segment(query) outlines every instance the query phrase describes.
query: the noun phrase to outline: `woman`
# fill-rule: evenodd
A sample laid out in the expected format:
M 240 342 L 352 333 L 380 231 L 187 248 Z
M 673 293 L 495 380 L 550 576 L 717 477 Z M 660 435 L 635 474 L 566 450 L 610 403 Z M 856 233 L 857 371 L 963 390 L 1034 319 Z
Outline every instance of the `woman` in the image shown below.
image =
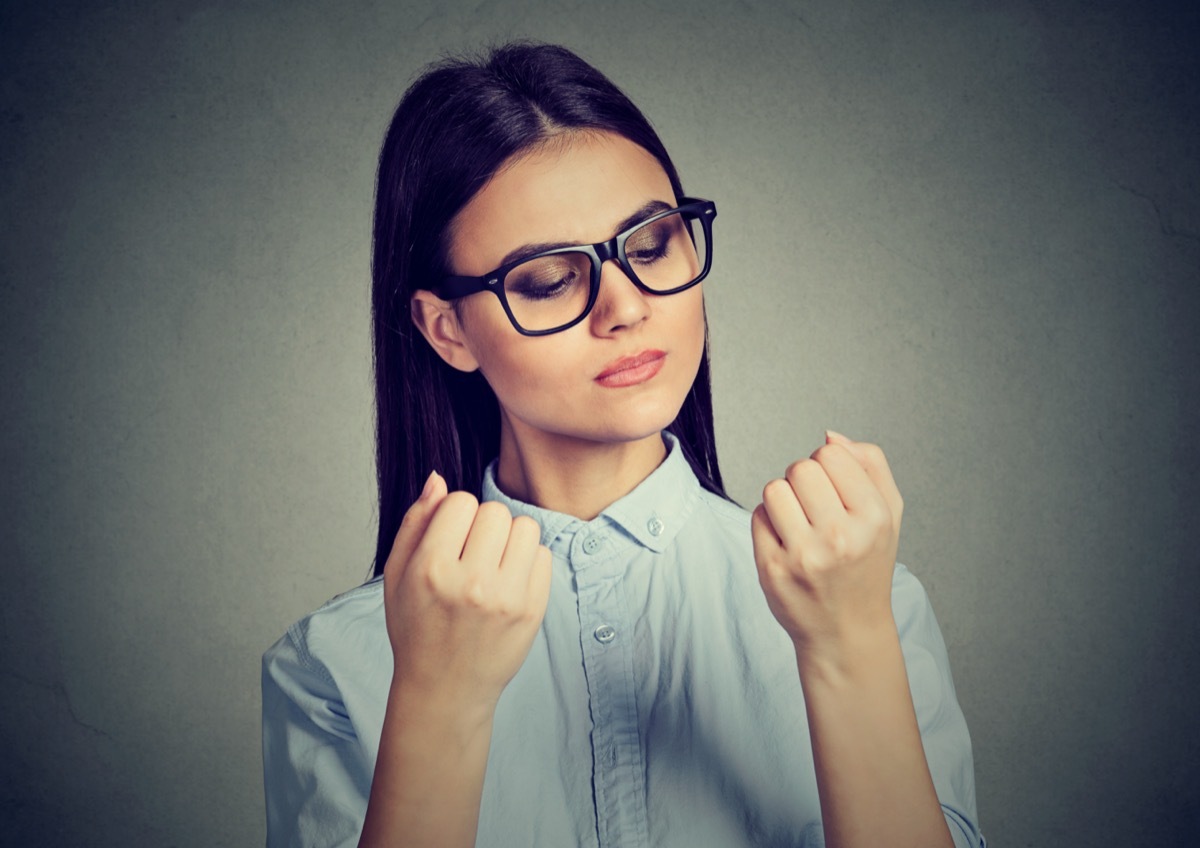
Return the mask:
M 402 99 L 382 149 L 376 205 L 374 287 L 380 526 L 374 579 L 298 622 L 264 657 L 264 739 L 269 845 L 543 846 L 978 845 L 970 745 L 937 625 L 920 584 L 894 560 L 903 503 L 880 450 L 837 435 L 764 488 L 762 503 L 750 515 L 724 497 L 713 438 L 702 283 L 710 268 L 715 203 L 686 197 L 666 150 L 640 112 L 602 75 L 563 48 L 521 43 L 498 48 L 479 61 L 444 62 L 421 77 Z

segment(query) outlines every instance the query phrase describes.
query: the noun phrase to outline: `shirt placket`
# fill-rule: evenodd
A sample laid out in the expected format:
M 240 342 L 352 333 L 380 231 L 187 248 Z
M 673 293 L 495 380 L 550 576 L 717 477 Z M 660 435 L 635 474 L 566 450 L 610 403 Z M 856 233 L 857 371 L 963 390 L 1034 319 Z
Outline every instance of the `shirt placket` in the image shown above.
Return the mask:
M 637 713 L 633 667 L 632 626 L 622 584 L 623 558 L 617 548 L 619 541 L 603 529 L 583 529 L 572 542 L 570 554 L 578 595 L 581 646 L 592 719 L 593 788 L 596 806 L 597 831 L 600 847 L 649 846 L 645 794 L 643 757 Z

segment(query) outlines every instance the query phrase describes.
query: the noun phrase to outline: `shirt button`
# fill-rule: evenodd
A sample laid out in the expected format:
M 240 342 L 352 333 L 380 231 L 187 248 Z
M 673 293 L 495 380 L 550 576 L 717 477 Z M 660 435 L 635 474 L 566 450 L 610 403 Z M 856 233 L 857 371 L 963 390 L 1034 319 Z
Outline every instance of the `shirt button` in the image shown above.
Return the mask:
M 652 517 L 647 525 L 649 532 L 654 536 L 660 536 L 666 527 L 663 521 L 657 517 Z
M 592 535 L 585 539 L 583 543 L 583 549 L 586 554 L 591 555 L 596 553 L 602 545 L 602 540 L 597 536 Z
M 616 634 L 615 628 L 607 624 L 603 624 L 595 628 L 594 633 L 594 638 L 599 642 L 603 644 L 607 644 L 615 638 Z

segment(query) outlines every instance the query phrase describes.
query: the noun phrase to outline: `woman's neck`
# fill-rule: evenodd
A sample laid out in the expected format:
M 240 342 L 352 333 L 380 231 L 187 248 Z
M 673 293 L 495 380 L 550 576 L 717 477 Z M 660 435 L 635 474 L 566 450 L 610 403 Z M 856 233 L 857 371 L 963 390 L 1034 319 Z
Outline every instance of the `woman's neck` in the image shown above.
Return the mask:
M 563 436 L 554 436 L 513 427 L 507 419 L 502 424 L 499 461 L 496 470 L 496 485 L 506 494 L 515 499 L 584 520 L 591 520 L 614 502 L 630 492 L 661 464 L 668 452 L 660 432 L 635 441 L 610 443 L 581 440 Z

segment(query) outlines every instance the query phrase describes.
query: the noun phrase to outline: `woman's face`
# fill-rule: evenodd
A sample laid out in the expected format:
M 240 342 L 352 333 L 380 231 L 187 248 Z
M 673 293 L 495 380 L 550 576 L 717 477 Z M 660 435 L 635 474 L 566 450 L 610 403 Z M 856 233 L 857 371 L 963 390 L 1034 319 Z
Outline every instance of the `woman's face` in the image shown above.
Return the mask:
M 520 444 L 556 437 L 601 442 L 633 441 L 658 433 L 675 418 L 695 378 L 704 347 L 704 317 L 701 284 L 674 295 L 648 295 L 636 287 L 615 261 L 604 262 L 596 305 L 583 321 L 561 332 L 545 336 L 521 336 L 511 324 L 496 296 L 486 291 L 461 299 L 457 315 L 426 291 L 418 294 L 418 323 L 444 359 L 460 370 L 479 368 L 498 398 L 504 425 Z M 587 132 L 563 136 L 503 167 L 455 218 L 448 251 L 452 274 L 481 276 L 501 265 L 506 255 L 525 244 L 564 243 L 592 244 L 614 237 L 624 220 L 654 201 L 676 206 L 670 180 L 655 158 L 637 145 L 615 134 Z M 652 361 L 640 368 L 611 374 L 620 361 L 634 356 Z

